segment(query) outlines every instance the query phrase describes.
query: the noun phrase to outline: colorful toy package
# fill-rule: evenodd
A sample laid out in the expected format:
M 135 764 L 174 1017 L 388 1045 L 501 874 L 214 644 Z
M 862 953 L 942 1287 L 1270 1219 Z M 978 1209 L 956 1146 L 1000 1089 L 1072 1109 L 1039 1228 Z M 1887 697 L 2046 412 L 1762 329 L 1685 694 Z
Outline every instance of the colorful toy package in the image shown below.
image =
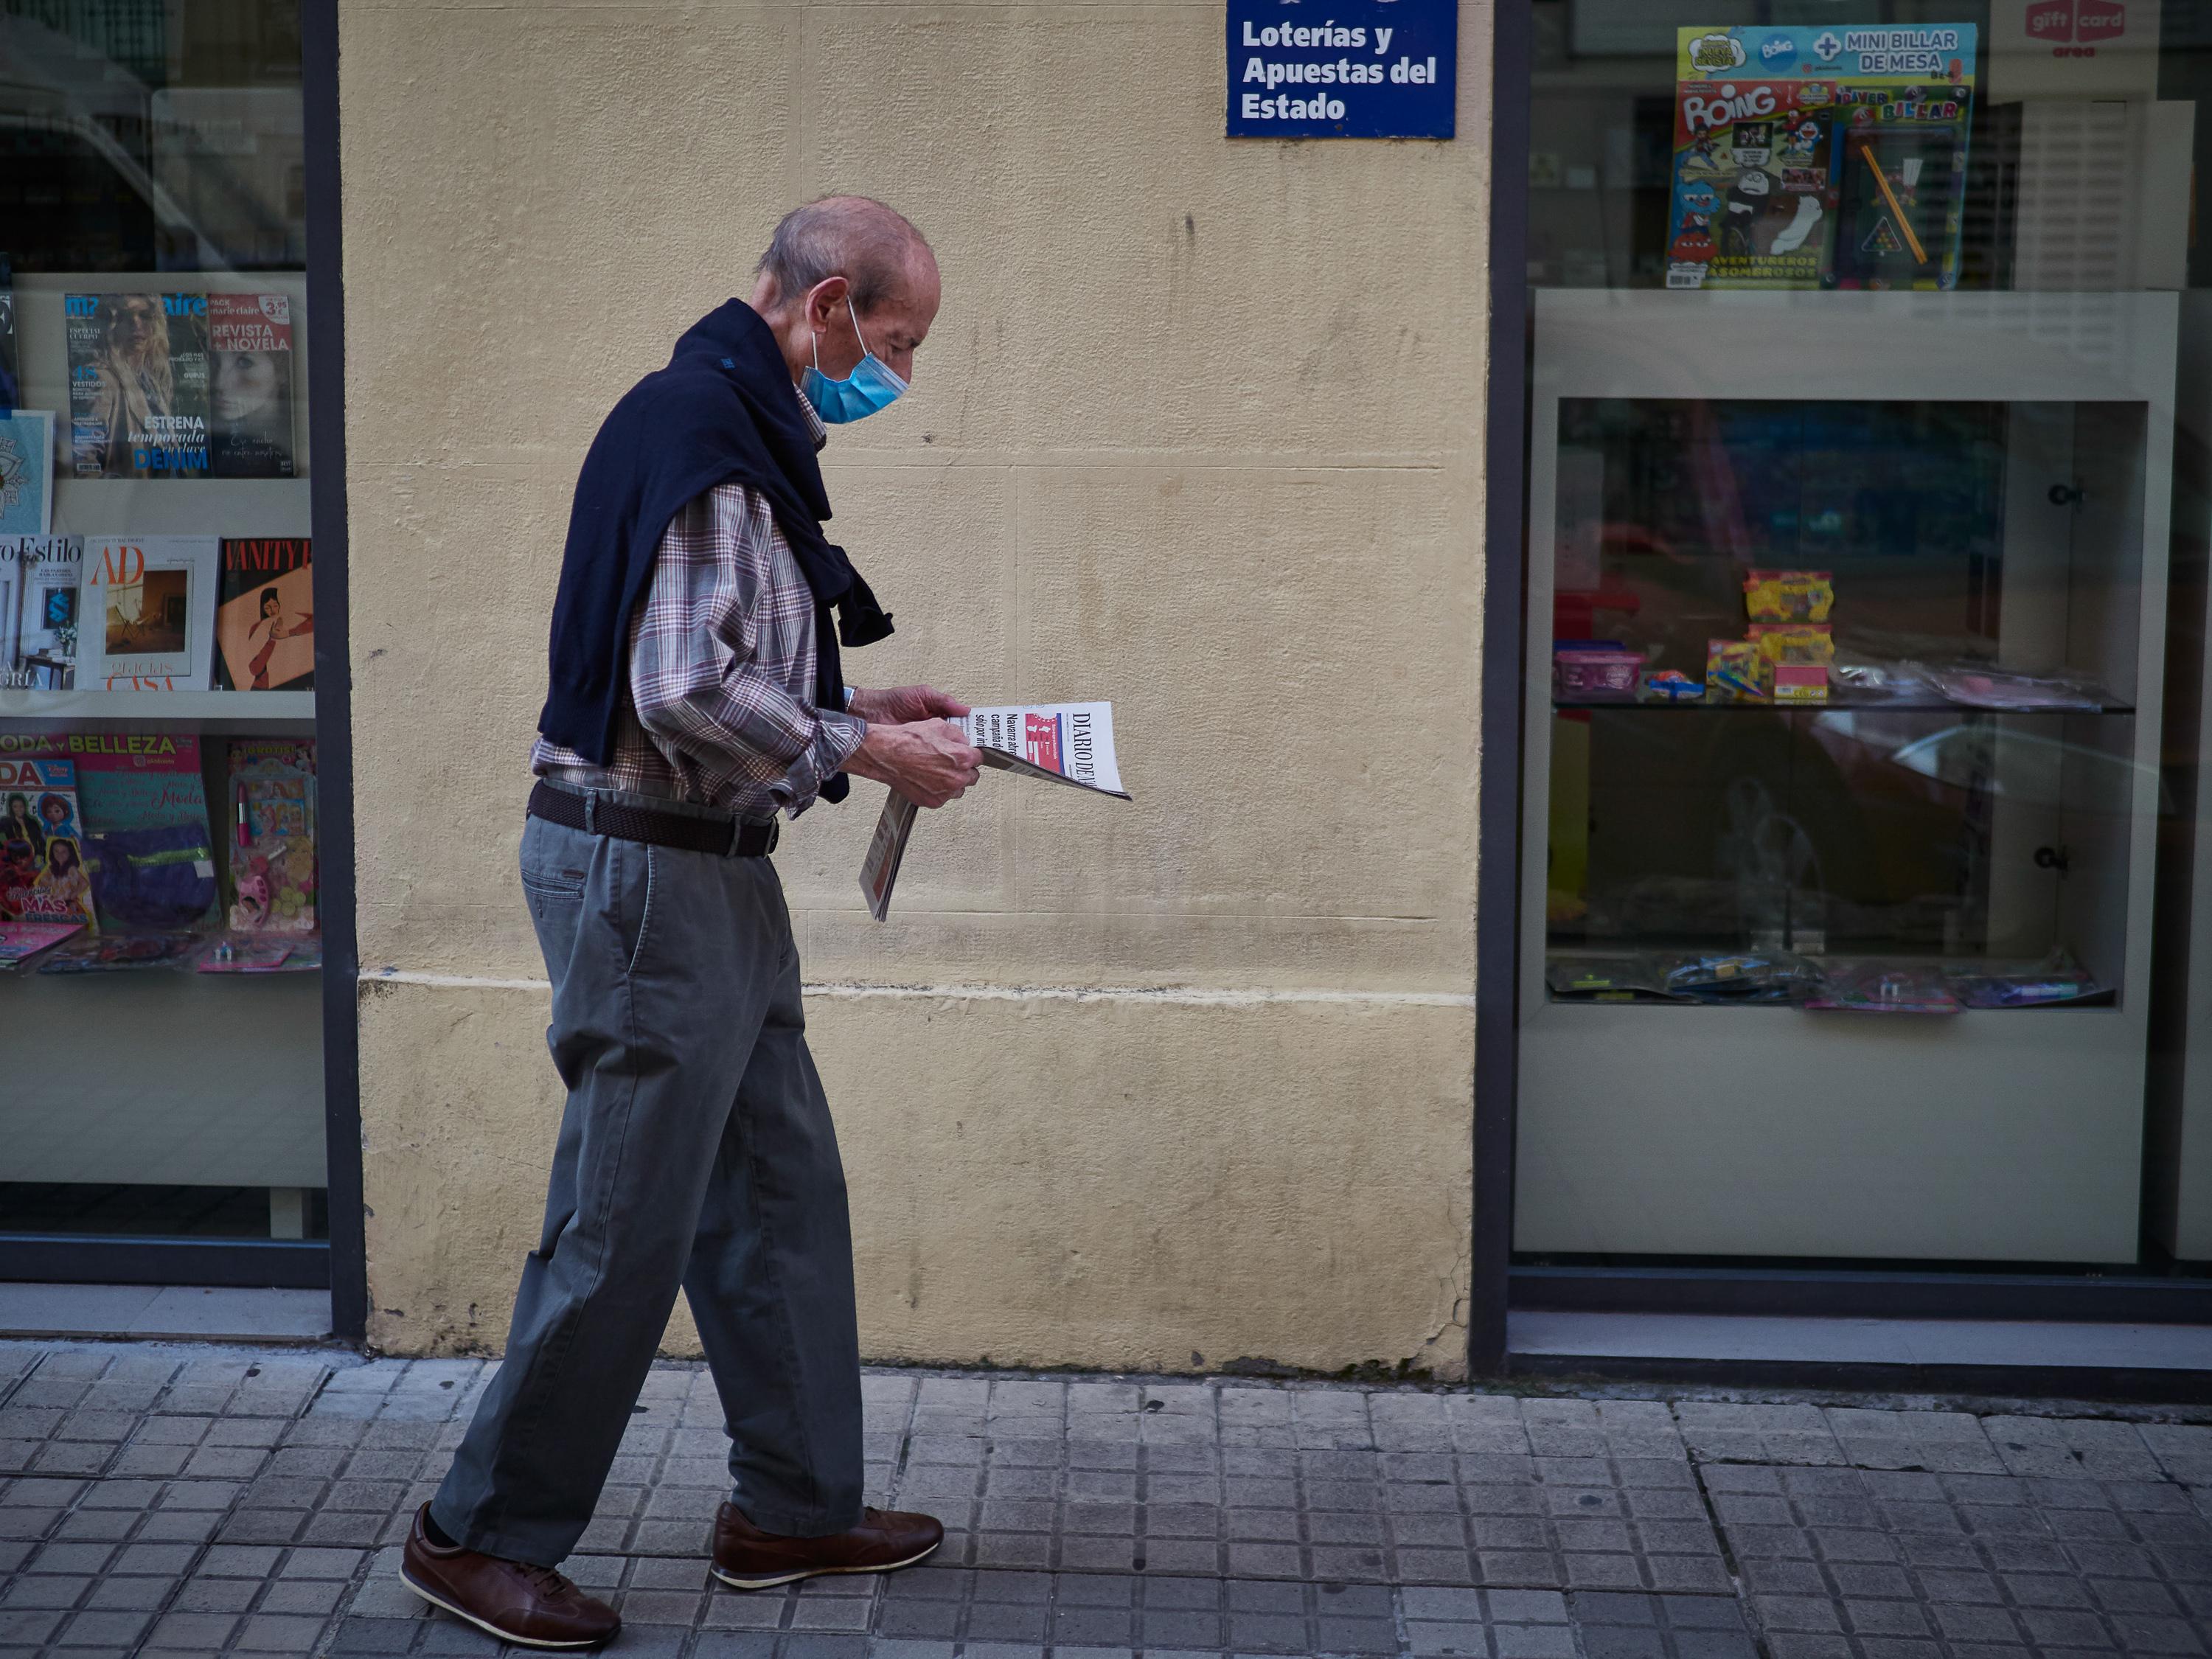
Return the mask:
M 1977 30 L 1971 24 L 1686 27 L 1678 30 L 1677 81 L 1667 269 L 1668 289 L 1952 288 L 1957 281 Z
M 1825 702 L 1828 695 L 1828 666 L 1833 660 L 1832 633 L 1828 623 L 1753 623 L 1749 641 L 1759 655 L 1759 671 L 1762 685 L 1777 702 Z
M 1634 696 L 1645 660 L 1642 653 L 1611 641 L 1564 641 L 1554 644 L 1554 693 L 1563 698 L 1626 698 Z
M 1638 696 L 1642 701 L 1661 702 L 1682 702 L 1702 700 L 1705 691 L 1704 684 L 1677 671 L 1661 670 L 1644 672 L 1639 684 Z
M 1753 570 L 1742 584 L 1749 621 L 1754 623 L 1823 623 L 1827 622 L 1835 596 L 1830 572 Z
M 1709 641 L 1706 682 L 1708 700 L 1717 702 L 1742 701 L 1766 701 L 1770 695 L 1765 661 L 1757 644 L 1750 640 L 1713 639 Z
M 1749 641 L 1769 664 L 1817 664 L 1824 666 L 1833 661 L 1834 652 L 1832 627 L 1826 623 L 1753 623 L 1749 629 Z

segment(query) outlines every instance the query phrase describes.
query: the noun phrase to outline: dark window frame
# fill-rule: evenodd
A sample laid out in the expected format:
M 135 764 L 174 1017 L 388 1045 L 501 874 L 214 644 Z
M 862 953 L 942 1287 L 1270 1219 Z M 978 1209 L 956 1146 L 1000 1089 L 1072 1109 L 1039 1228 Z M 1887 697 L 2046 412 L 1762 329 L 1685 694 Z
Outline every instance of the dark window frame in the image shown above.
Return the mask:
M 301 0 L 308 311 L 318 367 L 309 394 L 310 443 L 316 461 L 310 484 L 315 561 L 319 869 L 325 950 L 323 990 L 329 1281 L 334 1336 L 350 1346 L 365 1343 L 368 1308 L 358 1034 L 356 911 L 343 386 L 345 366 L 337 0 Z

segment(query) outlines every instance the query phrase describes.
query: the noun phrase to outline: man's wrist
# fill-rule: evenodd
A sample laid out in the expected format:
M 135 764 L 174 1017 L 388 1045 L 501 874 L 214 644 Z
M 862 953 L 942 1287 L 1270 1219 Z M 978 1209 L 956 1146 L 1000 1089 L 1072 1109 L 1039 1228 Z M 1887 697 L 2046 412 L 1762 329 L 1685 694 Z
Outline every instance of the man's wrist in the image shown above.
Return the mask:
M 881 733 L 876 727 L 865 727 L 860 744 L 845 758 L 844 769 L 857 775 L 879 781 L 889 781 L 878 752 Z M 871 743 L 872 736 L 878 740 Z
M 820 716 L 819 757 L 825 763 L 824 774 L 848 769 L 848 762 L 866 741 L 870 724 L 864 719 L 849 714 Z

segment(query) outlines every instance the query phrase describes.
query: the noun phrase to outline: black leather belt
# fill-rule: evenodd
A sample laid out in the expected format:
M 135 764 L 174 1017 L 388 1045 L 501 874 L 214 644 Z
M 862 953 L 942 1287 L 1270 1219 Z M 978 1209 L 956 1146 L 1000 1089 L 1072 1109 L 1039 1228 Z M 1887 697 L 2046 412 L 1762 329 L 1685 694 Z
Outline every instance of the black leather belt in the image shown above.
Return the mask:
M 559 788 L 542 780 L 534 786 L 528 802 L 528 814 L 565 827 L 640 842 L 727 856 L 759 857 L 772 853 L 779 840 L 778 822 L 745 823 L 726 818 L 707 818 L 636 806 Z

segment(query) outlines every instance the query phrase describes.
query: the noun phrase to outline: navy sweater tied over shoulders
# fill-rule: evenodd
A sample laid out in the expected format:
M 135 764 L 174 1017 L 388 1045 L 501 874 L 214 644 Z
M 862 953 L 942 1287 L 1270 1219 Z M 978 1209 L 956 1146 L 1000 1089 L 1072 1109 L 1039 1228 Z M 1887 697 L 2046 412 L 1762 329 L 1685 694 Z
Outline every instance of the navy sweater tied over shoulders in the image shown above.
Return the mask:
M 576 488 L 550 631 L 549 694 L 538 727 L 545 738 L 601 765 L 610 759 L 625 679 L 630 620 L 647 590 L 655 553 L 666 526 L 691 500 L 718 485 L 737 482 L 766 498 L 816 600 L 816 708 L 836 712 L 845 706 L 839 646 L 863 647 L 890 634 L 891 618 L 821 525 L 831 516 L 811 431 L 774 333 L 748 305 L 732 298 L 681 337 L 667 366 L 646 376 L 616 404 L 589 448 Z M 850 786 L 842 772 L 823 783 L 823 798 L 842 800 Z

